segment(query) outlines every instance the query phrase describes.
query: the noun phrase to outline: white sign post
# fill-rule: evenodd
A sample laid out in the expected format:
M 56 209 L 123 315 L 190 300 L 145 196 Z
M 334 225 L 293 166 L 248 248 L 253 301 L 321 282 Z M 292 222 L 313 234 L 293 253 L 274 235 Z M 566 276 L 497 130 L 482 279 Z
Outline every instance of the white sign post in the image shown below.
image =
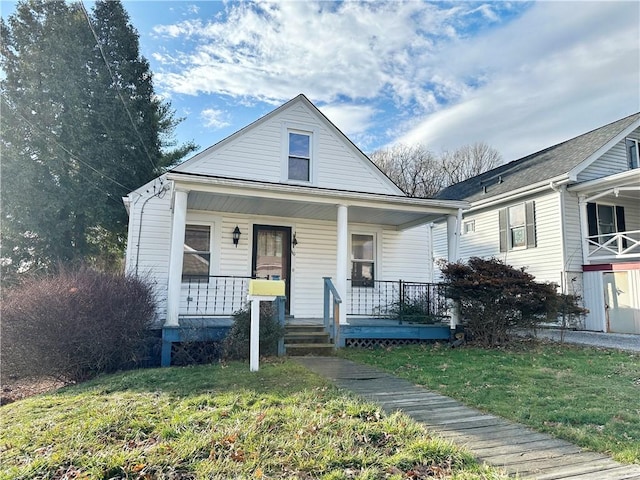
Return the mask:
M 251 303 L 250 352 L 250 371 L 259 371 L 259 333 L 260 311 L 260 301 L 274 301 L 277 296 L 283 296 L 285 291 L 285 286 L 284 281 L 274 280 L 250 280 L 248 299 Z

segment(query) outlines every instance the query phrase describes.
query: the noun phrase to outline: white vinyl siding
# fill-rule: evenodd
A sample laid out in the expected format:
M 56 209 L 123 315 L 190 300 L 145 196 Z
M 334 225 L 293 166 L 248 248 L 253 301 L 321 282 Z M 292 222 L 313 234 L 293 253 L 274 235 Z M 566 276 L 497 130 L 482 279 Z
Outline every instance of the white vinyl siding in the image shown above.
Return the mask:
M 299 103 L 275 115 L 264 122 L 248 128 L 247 131 L 219 147 L 212 147 L 209 152 L 203 152 L 198 160 L 176 168 L 176 171 L 206 175 L 254 180 L 277 183 L 284 182 L 283 166 L 288 154 L 288 132 L 296 129 L 312 133 L 312 155 L 311 178 L 313 186 L 354 191 L 389 194 L 399 194 L 370 161 L 359 156 L 355 148 L 345 142 L 326 127 L 320 119 L 303 104 Z
M 167 190 L 161 197 L 151 195 L 144 186 L 138 190 L 142 196 L 137 193 L 130 194 L 131 201 L 129 218 L 126 269 L 128 273 L 140 276 L 152 285 L 157 304 L 156 317 L 157 322 L 166 317 L 166 308 L 167 284 L 171 238 L 171 221 L 172 217 L 170 208 L 171 196 Z M 139 227 L 142 215 L 142 228 Z
M 525 267 L 527 272 L 535 276 L 537 281 L 550 281 L 560 284 L 563 267 L 562 244 L 562 235 L 560 225 L 560 216 L 558 195 L 554 192 L 535 198 L 536 244 L 536 248 L 525 248 L 500 252 L 499 215 L 499 210 L 508 205 L 502 205 L 493 209 L 483 211 L 479 211 L 464 215 L 463 221 L 475 220 L 476 232 L 472 235 L 461 235 L 460 240 L 460 247 L 459 256 L 464 262 L 471 257 L 491 258 L 495 257 L 516 268 Z M 434 228 L 434 255 L 437 268 L 437 260 L 447 260 L 446 223 L 438 223 Z M 441 277 L 438 269 L 435 278 Z M 525 199 L 529 201 L 534 199 Z
M 569 271 L 581 271 L 583 262 L 582 245 L 582 237 L 580 217 L 580 210 L 577 196 L 569 194 L 565 194 L 564 226 L 559 224 L 558 228 L 564 228 L 566 254 L 565 252 L 566 264 L 565 268 Z
M 582 182 L 595 179 L 601 178 L 629 170 L 626 142 L 624 138 L 608 151 L 581 172 L 578 175 L 578 182 Z M 640 130 L 637 129 L 625 138 L 640 140 Z

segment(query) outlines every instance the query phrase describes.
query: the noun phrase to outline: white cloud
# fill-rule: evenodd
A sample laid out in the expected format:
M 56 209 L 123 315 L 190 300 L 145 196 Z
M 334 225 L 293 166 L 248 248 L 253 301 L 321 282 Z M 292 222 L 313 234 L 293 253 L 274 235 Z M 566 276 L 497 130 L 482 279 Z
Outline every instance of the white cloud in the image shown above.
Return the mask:
M 201 111 L 200 116 L 203 119 L 205 127 L 211 127 L 216 129 L 220 129 L 229 126 L 228 116 L 225 112 L 211 108 L 208 108 Z
M 418 103 L 423 109 L 433 110 L 437 103 L 431 94 L 425 94 L 423 85 L 434 81 L 432 66 L 428 63 L 440 43 L 455 38 L 466 14 L 472 14 L 475 9 L 462 3 L 453 8 L 438 4 L 422 2 L 357 3 L 309 2 L 279 2 L 281 3 L 229 4 L 225 19 L 187 20 L 175 24 L 155 26 L 154 33 L 158 35 L 193 43 L 193 48 L 174 52 L 167 59 L 179 58 L 178 64 L 166 63 L 156 77 L 162 86 L 178 93 L 193 95 L 215 93 L 235 97 L 247 95 L 277 104 L 303 91 L 315 101 L 332 102 L 343 96 L 353 99 L 371 99 L 388 90 L 398 104 Z M 444 96 L 456 97 L 459 93 L 449 91 L 449 83 L 437 84 Z M 477 14 L 486 17 L 486 8 Z M 162 63 L 164 58 L 158 55 L 157 60 Z
M 447 2 L 336 2 L 289 1 L 274 3 L 229 3 L 212 18 L 195 18 L 154 27 L 155 39 L 160 43 L 152 57 L 157 63 L 154 79 L 166 96 L 218 96 L 230 106 L 264 103 L 276 106 L 303 91 L 346 134 L 363 147 L 376 148 L 395 139 L 404 143 L 423 143 L 433 150 L 449 149 L 482 140 L 501 151 L 506 161 L 517 158 L 640 110 L 639 4 L 635 2 Z M 231 123 L 218 108 L 203 110 L 202 119 L 216 129 Z
M 505 160 L 512 160 L 547 147 L 640 110 L 639 26 L 637 21 L 640 7 L 637 3 L 589 2 L 539 3 L 519 19 L 505 28 L 469 42 L 458 42 L 440 53 L 440 59 L 454 58 L 458 60 L 449 72 L 452 82 L 475 76 L 482 79 L 480 86 L 463 93 L 456 103 L 445 107 L 410 126 L 397 141 L 405 143 L 423 143 L 435 150 L 442 148 L 451 149 L 466 143 L 485 141 L 502 152 Z

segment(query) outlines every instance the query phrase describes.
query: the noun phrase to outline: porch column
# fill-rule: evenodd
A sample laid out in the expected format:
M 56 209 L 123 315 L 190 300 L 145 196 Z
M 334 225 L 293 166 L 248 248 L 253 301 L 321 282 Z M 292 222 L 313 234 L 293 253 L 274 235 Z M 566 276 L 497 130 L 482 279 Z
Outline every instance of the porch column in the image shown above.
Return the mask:
M 459 240 L 461 228 L 460 229 L 461 217 L 461 210 L 458 215 L 447 215 L 447 233 L 448 261 L 452 263 L 459 260 Z
M 174 194 L 172 229 L 169 263 L 169 274 L 167 296 L 167 314 L 164 326 L 169 327 L 179 326 L 178 318 L 181 289 L 182 266 L 185 234 L 188 190 L 180 189 L 175 189 Z
M 589 233 L 588 219 L 587 206 L 587 198 L 582 194 L 579 198 L 579 207 L 580 229 L 582 248 L 582 261 L 583 265 L 589 264 L 588 256 L 589 254 L 589 243 L 588 239 Z
M 342 300 L 342 308 L 340 308 L 340 316 L 339 320 L 340 324 L 346 324 L 347 287 L 348 269 L 348 209 L 346 205 L 338 205 L 337 218 L 337 246 L 336 250 L 337 254 L 336 277 L 336 288 Z
M 453 263 L 459 261 L 459 244 L 461 228 L 461 210 L 459 210 L 457 215 L 447 215 L 447 234 L 448 262 Z M 449 300 L 450 329 L 452 340 L 454 337 L 455 331 L 460 322 L 459 317 L 459 306 L 458 302 Z

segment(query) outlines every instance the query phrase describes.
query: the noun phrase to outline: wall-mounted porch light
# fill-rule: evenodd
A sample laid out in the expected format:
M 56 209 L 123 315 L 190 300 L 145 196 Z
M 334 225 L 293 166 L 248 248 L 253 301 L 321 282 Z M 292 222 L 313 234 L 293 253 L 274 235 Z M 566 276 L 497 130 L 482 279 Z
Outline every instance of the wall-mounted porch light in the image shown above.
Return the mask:
M 292 246 L 295 248 L 298 243 L 296 236 L 296 233 L 294 232 L 292 240 Z
M 236 225 L 235 229 L 233 231 L 232 235 L 233 243 L 237 249 L 238 244 L 241 234 L 241 232 L 238 226 Z

